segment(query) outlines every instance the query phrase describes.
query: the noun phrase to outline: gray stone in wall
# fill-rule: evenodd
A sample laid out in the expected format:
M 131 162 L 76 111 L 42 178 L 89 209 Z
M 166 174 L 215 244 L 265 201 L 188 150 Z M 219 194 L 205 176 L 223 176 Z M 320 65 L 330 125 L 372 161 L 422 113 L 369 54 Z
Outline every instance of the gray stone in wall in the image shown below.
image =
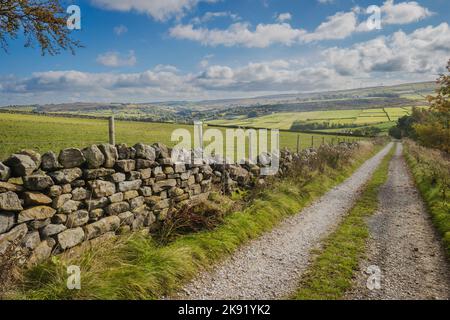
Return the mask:
M 116 170 L 126 173 L 129 172 L 134 171 L 136 167 L 135 162 L 135 160 L 118 160 L 115 165 Z
M 128 202 L 117 202 L 119 203 L 114 203 L 105 208 L 105 212 L 109 215 L 117 215 L 120 213 L 125 212 L 130 210 L 130 206 Z
M 141 173 L 138 171 L 132 171 L 128 173 L 127 172 L 126 177 L 127 179 L 125 180 L 134 181 L 132 180 L 137 180 L 141 179 Z
M 165 166 L 163 169 L 164 174 L 169 175 L 174 174 L 175 172 L 174 168 L 171 166 Z
M 58 209 L 62 207 L 66 202 L 72 199 L 73 195 L 71 194 L 63 194 L 59 196 L 58 196 L 53 199 L 52 206 L 54 209 Z
M 146 145 L 142 143 L 139 143 L 135 145 L 134 148 L 136 151 L 136 158 L 148 160 L 155 161 L 156 157 L 156 152 L 154 148 L 148 145 Z
M 18 223 L 21 223 L 33 220 L 42 220 L 53 217 L 53 216 L 56 212 L 56 210 L 50 207 L 46 206 L 37 206 L 21 211 L 18 216 Z
M 186 168 L 185 164 L 175 164 L 174 167 L 175 173 L 182 173 L 186 172 Z
M 119 157 L 118 152 L 115 146 L 110 144 L 102 144 L 98 146 L 105 158 L 104 167 L 107 168 L 113 168 L 115 164 Z
M 54 217 L 53 215 L 52 219 L 49 218 L 41 220 L 34 220 L 27 222 L 29 229 L 33 230 L 37 230 L 41 229 L 50 224 Z
M 41 166 L 42 170 L 47 171 L 53 171 L 61 169 L 62 167 L 59 162 L 57 156 L 54 152 L 50 151 L 43 154 L 41 158 Z
M 63 185 L 62 186 L 62 193 L 71 193 L 72 189 L 72 188 L 71 184 L 65 184 Z
M 165 199 L 158 202 L 154 205 L 153 210 L 160 210 L 165 209 L 170 207 L 170 199 Z
M 58 158 L 59 162 L 64 168 L 68 169 L 78 167 L 82 165 L 85 161 L 86 160 L 83 154 L 80 149 L 76 148 L 68 148 L 61 151 Z
M 107 197 L 113 195 L 116 191 L 116 187 L 114 183 L 108 181 L 96 180 L 94 181 L 90 181 L 89 184 L 91 190 L 94 197 L 98 198 Z
M 186 171 L 188 172 L 181 173 L 180 178 L 182 180 L 188 180 L 191 175 L 191 172 L 190 171 Z
M 0 181 L 8 181 L 11 176 L 11 169 L 7 166 L 0 162 Z
M 139 192 L 136 190 L 129 190 L 131 191 L 127 191 L 121 194 L 123 194 L 123 200 L 126 201 L 133 199 L 139 196 Z
M 88 223 L 89 219 L 89 212 L 84 210 L 80 210 L 75 212 L 68 215 L 66 225 L 69 228 L 73 228 L 82 226 Z
M 93 180 L 111 175 L 115 173 L 115 170 L 111 169 L 103 168 L 99 168 L 97 169 L 87 169 L 83 171 L 83 175 L 86 180 Z
M 156 217 L 152 212 L 148 212 L 150 213 L 145 217 L 144 222 L 144 226 L 148 227 L 152 225 L 152 224 L 156 222 Z
M 36 166 L 36 168 L 39 168 L 41 164 L 41 155 L 37 152 L 33 150 L 28 149 L 24 149 L 17 153 L 19 154 L 26 155 L 30 157 L 34 162 Z
M 87 166 L 91 169 L 95 169 L 101 167 L 105 161 L 105 157 L 98 147 L 96 145 L 92 145 L 82 150 L 82 152 L 86 160 Z
M 2 234 L 8 232 L 14 226 L 15 222 L 15 214 L 10 212 L 0 212 L 0 234 Z
M 76 180 L 70 183 L 70 184 L 72 188 L 85 187 L 86 185 L 85 181 L 80 179 L 79 179 L 77 180 Z
M 119 160 L 129 159 L 133 159 L 135 156 L 136 152 L 133 147 L 129 147 L 125 144 L 120 144 L 116 146 L 118 152 L 118 156 Z
M 162 200 L 160 196 L 158 196 L 154 195 L 154 196 L 145 197 L 145 203 L 151 207 L 153 207 L 157 203 Z
M 143 179 L 142 181 L 142 185 L 145 186 L 152 186 L 155 182 L 155 178 L 149 178 L 147 179 Z
M 98 237 L 108 232 L 117 230 L 120 226 L 120 218 L 117 216 L 110 216 L 88 225 L 84 227 L 85 233 L 88 240 Z
M 67 215 L 63 214 L 56 214 L 51 218 L 52 223 L 57 224 L 66 224 L 67 220 Z
M 133 210 L 139 207 L 144 205 L 144 197 L 141 196 L 134 198 L 129 201 L 131 210 Z
M 51 197 L 56 197 L 61 195 L 62 193 L 62 187 L 58 185 L 52 185 L 48 191 L 48 195 Z
M 22 186 L 6 182 L 1 182 L 0 180 L 0 193 L 8 192 L 9 191 L 19 193 L 24 191 L 24 189 Z
M 170 158 L 170 155 L 169 148 L 165 145 L 161 143 L 155 143 L 151 146 L 155 149 L 157 159 L 158 158 Z
M 142 180 L 136 180 L 132 181 L 128 181 L 120 182 L 118 185 L 119 191 L 124 192 L 132 190 L 139 190 L 142 184 Z
M 0 195 L 0 211 L 19 211 L 23 210 L 23 208 L 19 199 L 16 193 L 9 191 L 8 192 L 2 193 Z
M 104 198 L 88 200 L 87 199 L 86 204 L 88 211 L 91 210 L 105 208 L 109 203 L 109 201 L 107 197 L 102 197 Z
M 33 231 L 29 233 L 25 235 L 25 236 L 22 240 L 22 245 L 26 248 L 32 250 L 34 250 L 41 242 L 40 236 L 38 231 Z
M 134 219 L 134 214 L 128 211 L 126 212 L 120 213 L 118 216 L 120 220 L 122 225 L 124 224 L 129 225 L 131 225 L 133 223 Z
M 104 216 L 104 210 L 102 209 L 94 209 L 89 212 L 89 217 L 92 222 L 92 220 L 96 221 L 103 216 Z
M 184 194 L 184 190 L 180 188 L 174 187 L 170 189 L 169 192 L 170 197 L 176 197 L 181 195 Z
M 141 179 L 146 179 L 151 178 L 152 174 L 152 170 L 149 168 L 145 169 L 141 169 L 139 170 L 141 177 Z
M 23 194 L 23 198 L 26 206 L 46 205 L 48 205 L 52 203 L 52 199 L 49 197 L 41 193 L 33 192 L 26 192 Z
M 86 200 L 84 199 L 90 198 L 90 192 L 84 188 L 80 187 L 81 188 L 76 188 L 71 192 L 72 194 L 72 200 L 79 201 Z
M 142 159 L 136 159 L 136 169 L 142 169 L 151 168 L 155 162 L 150 160 Z
M 49 237 L 54 236 L 66 230 L 68 228 L 61 224 L 49 224 L 41 230 L 41 234 L 44 239 Z
M 139 190 L 140 195 L 145 196 L 143 197 L 148 197 L 152 195 L 152 188 L 150 187 L 144 186 L 146 187 L 141 187 Z
M 195 184 L 196 181 L 195 176 L 190 176 L 187 181 L 187 185 L 190 186 L 194 184 Z
M 27 176 L 23 177 L 23 181 L 25 188 L 31 191 L 43 191 L 54 185 L 54 183 L 51 177 L 46 175 L 29 175 L 31 176 Z
M 63 204 L 58 210 L 58 213 L 69 214 L 80 209 L 82 205 L 83 204 L 79 201 L 69 200 Z
M 48 173 L 49 176 L 58 184 L 69 184 L 73 182 L 82 176 L 82 170 L 79 168 L 71 168 L 69 169 L 65 169 L 53 172 Z
M 79 244 L 83 241 L 85 237 L 83 229 L 79 227 L 74 229 L 69 229 L 63 232 L 58 234 L 57 239 L 60 246 L 63 250 L 74 247 L 75 246 Z
M 8 232 L 1 235 L 0 236 L 0 255 L 4 254 L 11 244 L 15 243 L 19 243 L 27 233 L 28 231 L 26 224 L 20 224 L 13 228 Z
M 117 172 L 119 173 L 116 173 L 112 174 L 110 178 L 112 179 L 110 180 L 116 183 L 122 182 L 126 180 L 126 175 L 123 173 Z
M 153 168 L 152 173 L 153 171 L 153 177 L 157 177 L 159 175 L 164 175 L 163 168 L 160 166 L 156 166 L 158 167 Z
M 112 203 L 122 202 L 124 199 L 124 194 L 120 192 L 118 193 L 116 193 L 108 197 L 109 201 Z
M 54 246 L 55 246 L 55 241 L 52 239 L 48 239 L 43 241 L 34 249 L 34 250 L 29 260 L 29 265 L 34 265 L 40 263 L 44 261 L 50 257 Z
M 166 189 L 168 189 L 177 185 L 177 181 L 174 179 L 166 179 L 168 180 L 164 180 L 156 182 L 155 183 L 152 188 L 155 193 L 158 193 Z
M 32 158 L 27 155 L 19 154 L 13 154 L 5 161 L 5 165 L 9 166 L 11 168 L 13 176 L 20 177 L 28 175 L 31 175 L 37 168 L 36 164 L 35 163 L 32 159 Z

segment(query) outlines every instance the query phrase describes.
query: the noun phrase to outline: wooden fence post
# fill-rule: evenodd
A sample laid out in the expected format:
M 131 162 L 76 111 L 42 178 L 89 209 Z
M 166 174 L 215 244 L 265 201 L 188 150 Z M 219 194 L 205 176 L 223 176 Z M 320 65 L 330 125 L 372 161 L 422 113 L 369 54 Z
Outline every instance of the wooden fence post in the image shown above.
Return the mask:
M 109 142 L 111 145 L 115 145 L 116 144 L 115 135 L 115 122 L 114 115 L 109 118 Z
M 297 155 L 299 153 L 300 149 L 300 135 L 298 135 L 297 138 Z
M 311 148 L 314 148 L 314 137 L 312 134 L 311 139 Z

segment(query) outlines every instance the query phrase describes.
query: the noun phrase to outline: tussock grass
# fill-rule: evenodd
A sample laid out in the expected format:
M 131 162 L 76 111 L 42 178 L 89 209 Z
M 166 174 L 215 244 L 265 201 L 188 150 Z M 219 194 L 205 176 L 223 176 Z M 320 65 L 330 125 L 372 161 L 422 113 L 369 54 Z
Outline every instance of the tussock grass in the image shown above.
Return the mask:
M 275 181 L 273 185 L 260 193 L 247 207 L 239 211 L 226 215 L 222 224 L 215 229 L 182 236 L 164 246 L 158 244 L 155 240 L 137 233 L 127 237 L 123 236 L 116 240 L 105 244 L 102 248 L 88 251 L 77 257 L 62 255 L 27 271 L 20 286 L 13 298 L 36 299 L 156 299 L 174 294 L 181 286 L 192 278 L 201 270 L 210 268 L 213 264 L 229 255 L 244 243 L 261 235 L 276 226 L 283 218 L 297 213 L 313 200 L 344 180 L 378 149 L 366 145 L 355 152 L 354 159 L 338 170 L 325 167 L 324 172 L 314 171 L 307 182 L 291 178 Z M 66 290 L 67 273 L 65 268 L 70 265 L 78 265 L 81 269 L 81 290 Z M 221 201 L 220 197 L 215 194 L 215 201 Z
M 405 140 L 404 154 L 418 188 L 432 217 L 433 223 L 442 236 L 447 255 L 450 259 L 450 160 L 449 156 L 436 150 L 432 150 L 418 145 L 414 142 L 410 140 Z
M 366 241 L 369 235 L 368 227 L 365 219 L 377 210 L 378 204 L 378 190 L 386 181 L 388 174 L 390 161 L 396 148 L 392 148 L 388 155 L 384 158 L 378 169 L 374 173 L 371 179 L 366 185 L 361 195 L 353 207 L 334 232 L 323 241 L 322 248 L 316 252 L 317 255 L 309 268 L 301 280 L 298 290 L 292 299 L 305 300 L 330 300 L 342 298 L 347 289 L 351 287 L 353 274 L 358 267 L 360 260 L 364 256 L 366 249 Z

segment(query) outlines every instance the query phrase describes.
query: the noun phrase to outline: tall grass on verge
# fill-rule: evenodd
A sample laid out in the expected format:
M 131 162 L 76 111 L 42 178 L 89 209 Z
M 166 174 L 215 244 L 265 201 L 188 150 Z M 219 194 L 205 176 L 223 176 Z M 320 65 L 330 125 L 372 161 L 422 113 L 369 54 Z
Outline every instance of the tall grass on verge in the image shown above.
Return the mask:
M 358 267 L 360 260 L 364 255 L 366 250 L 366 243 L 369 233 L 366 218 L 371 215 L 377 210 L 378 204 L 378 190 L 386 181 L 388 174 L 390 161 L 395 150 L 393 147 L 373 175 L 371 179 L 365 186 L 362 194 L 348 214 L 339 225 L 337 229 L 322 242 L 322 249 L 318 251 L 314 260 L 300 281 L 299 288 L 295 295 L 291 298 L 301 300 L 329 300 L 342 298 L 347 289 L 351 287 L 353 274 Z
M 116 240 L 105 244 L 101 248 L 91 250 L 76 257 L 67 254 L 57 257 L 26 272 L 15 296 L 28 299 L 156 299 L 173 294 L 200 271 L 210 268 L 215 263 L 235 251 L 238 247 L 270 230 L 287 216 L 295 214 L 317 197 L 324 194 L 327 190 L 341 182 L 381 147 L 363 143 L 359 148 L 354 149 L 352 155 L 341 164 L 339 171 L 328 166 L 310 172 L 301 179 L 293 176 L 281 180 L 275 179 L 269 187 L 258 191 L 258 197 L 252 197 L 248 204 L 241 210 L 224 215 L 222 223 L 209 230 L 205 230 L 190 234 L 182 234 L 170 239 L 166 244 L 139 233 L 120 237 Z M 66 290 L 66 269 L 67 265 L 79 265 L 81 270 L 81 290 Z
M 410 140 L 405 140 L 404 154 L 418 188 L 423 198 L 432 217 L 432 221 L 442 236 L 448 257 L 450 258 L 450 156 L 446 153 L 420 146 L 416 143 Z

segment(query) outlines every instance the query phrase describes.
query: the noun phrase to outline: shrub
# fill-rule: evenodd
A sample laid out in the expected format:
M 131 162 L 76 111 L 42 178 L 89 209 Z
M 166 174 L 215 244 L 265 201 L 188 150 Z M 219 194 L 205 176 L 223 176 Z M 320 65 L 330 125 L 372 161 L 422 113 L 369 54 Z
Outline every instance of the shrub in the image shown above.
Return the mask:
M 205 230 L 212 230 L 218 226 L 223 222 L 224 214 L 225 214 L 224 210 L 217 205 L 210 201 L 205 200 L 199 202 L 186 205 L 179 209 L 171 209 L 159 229 L 155 235 L 156 240 L 161 244 L 166 244 L 172 241 L 182 235 L 194 233 Z

